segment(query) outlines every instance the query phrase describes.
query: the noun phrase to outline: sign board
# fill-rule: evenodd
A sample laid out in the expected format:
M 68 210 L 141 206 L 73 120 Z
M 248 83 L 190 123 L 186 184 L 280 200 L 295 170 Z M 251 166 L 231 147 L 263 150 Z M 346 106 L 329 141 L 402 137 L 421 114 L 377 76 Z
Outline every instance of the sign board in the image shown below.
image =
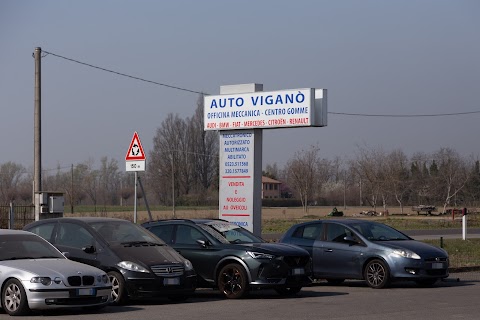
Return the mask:
M 145 165 L 146 159 L 144 151 L 139 137 L 137 132 L 134 132 L 129 148 L 125 157 L 126 163 L 126 171 L 145 171 Z
M 219 218 L 226 220 L 241 226 L 253 232 L 253 201 L 252 192 L 254 189 L 254 143 L 255 143 L 253 130 L 244 130 L 240 131 L 220 131 L 220 181 Z
M 204 101 L 204 130 L 223 130 L 246 129 L 269 128 L 300 127 L 317 127 L 326 126 L 326 89 L 320 89 L 306 88 L 304 89 L 292 89 L 279 91 L 263 92 L 256 92 L 236 94 L 230 94 L 210 96 L 205 96 Z

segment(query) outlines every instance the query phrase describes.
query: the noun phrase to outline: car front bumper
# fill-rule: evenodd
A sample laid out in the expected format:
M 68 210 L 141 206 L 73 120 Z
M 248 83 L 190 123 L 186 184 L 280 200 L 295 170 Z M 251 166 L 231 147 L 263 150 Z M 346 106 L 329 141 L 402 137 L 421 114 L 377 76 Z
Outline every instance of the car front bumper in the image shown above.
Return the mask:
M 175 281 L 167 280 L 173 278 L 160 277 L 150 274 L 139 275 L 137 272 L 125 271 L 123 273 L 125 279 L 127 291 L 130 298 L 134 299 L 145 298 L 151 298 L 165 296 L 165 297 L 178 296 L 188 296 L 193 294 L 197 285 L 197 275 L 188 272 L 180 277 L 173 277 L 179 279 Z
M 43 288 L 28 288 L 27 285 L 26 290 L 28 302 L 30 309 L 38 310 L 74 307 L 91 307 L 107 305 L 110 301 L 111 297 L 111 286 L 93 288 L 53 288 L 49 289 Z
M 289 260 L 284 257 L 259 264 L 256 267 L 251 269 L 252 281 L 250 282 L 250 286 L 260 288 L 291 287 L 304 287 L 312 284 L 312 277 L 311 262 L 309 258 L 305 258 L 308 260 L 296 260 L 298 261 L 304 261 L 299 264 L 292 264 Z
M 449 268 L 449 263 L 447 258 L 441 261 L 427 261 L 420 259 L 418 260 L 402 258 L 403 259 L 398 259 L 391 264 L 391 277 L 394 279 L 421 280 L 422 279 L 438 279 L 447 278 L 449 275 L 448 266 Z

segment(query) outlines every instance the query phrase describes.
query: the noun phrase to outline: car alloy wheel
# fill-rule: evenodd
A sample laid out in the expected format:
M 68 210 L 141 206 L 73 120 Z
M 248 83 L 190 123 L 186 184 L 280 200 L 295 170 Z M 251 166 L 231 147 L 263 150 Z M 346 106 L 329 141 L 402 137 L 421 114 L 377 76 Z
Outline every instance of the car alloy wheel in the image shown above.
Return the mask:
M 121 305 L 125 303 L 127 299 L 127 295 L 125 285 L 125 281 L 122 275 L 119 273 L 115 271 L 110 271 L 109 273 L 108 271 L 108 276 L 112 285 L 112 289 L 111 293 L 112 303 L 117 305 Z
M 227 298 L 231 299 L 235 299 L 243 297 L 248 291 L 247 276 L 245 271 L 243 267 L 238 264 L 234 263 L 226 265 L 222 268 L 219 274 L 218 281 L 218 285 L 219 289 Z
M 364 274 L 365 279 L 370 287 L 378 289 L 383 288 L 388 285 L 390 278 L 389 271 L 386 265 L 383 261 L 378 259 L 374 259 L 368 263 L 365 269 Z
M 15 279 L 10 279 L 5 285 L 2 294 L 2 305 L 5 311 L 10 315 L 15 316 L 24 315 L 28 314 L 30 310 L 28 305 L 26 293 L 23 287 L 19 281 Z

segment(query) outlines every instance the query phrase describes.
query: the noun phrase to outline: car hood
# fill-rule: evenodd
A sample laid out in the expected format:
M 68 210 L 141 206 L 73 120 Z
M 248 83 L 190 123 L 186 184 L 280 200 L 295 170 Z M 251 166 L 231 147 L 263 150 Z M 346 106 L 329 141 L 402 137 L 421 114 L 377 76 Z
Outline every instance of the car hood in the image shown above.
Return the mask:
M 144 266 L 148 266 L 162 264 L 172 264 L 183 263 L 185 259 L 173 249 L 166 245 L 124 245 L 120 244 L 111 246 L 111 248 L 122 261 L 129 261 L 142 264 Z
M 2 261 L 2 265 L 10 267 L 27 272 L 37 276 L 62 277 L 65 275 L 76 275 L 79 273 L 93 275 L 98 275 L 103 273 L 100 269 L 81 263 L 66 259 L 22 259 L 18 260 Z
M 396 241 L 379 241 L 375 243 L 389 248 L 396 249 L 406 249 L 414 252 L 423 257 L 445 257 L 447 256 L 446 252 L 442 249 L 419 241 L 413 240 L 402 240 Z
M 248 251 L 260 251 L 264 253 L 269 253 L 277 255 L 288 256 L 298 256 L 309 255 L 308 251 L 305 250 L 297 246 L 289 244 L 281 243 L 250 243 L 246 244 L 238 244 Z

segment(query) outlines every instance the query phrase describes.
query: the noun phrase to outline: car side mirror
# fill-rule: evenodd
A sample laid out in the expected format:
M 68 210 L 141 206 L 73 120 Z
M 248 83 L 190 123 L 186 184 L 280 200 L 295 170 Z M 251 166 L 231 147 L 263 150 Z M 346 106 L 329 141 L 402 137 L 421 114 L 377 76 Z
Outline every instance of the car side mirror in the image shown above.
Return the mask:
M 345 236 L 344 239 L 344 241 L 350 244 L 351 245 L 358 244 L 358 242 L 354 237 L 350 236 Z
M 195 241 L 203 248 L 207 248 L 210 245 L 212 244 L 207 240 L 203 240 L 199 239 Z
M 92 246 L 85 247 L 81 249 L 86 253 L 91 254 L 96 252 L 96 250 L 95 246 L 91 245 Z

